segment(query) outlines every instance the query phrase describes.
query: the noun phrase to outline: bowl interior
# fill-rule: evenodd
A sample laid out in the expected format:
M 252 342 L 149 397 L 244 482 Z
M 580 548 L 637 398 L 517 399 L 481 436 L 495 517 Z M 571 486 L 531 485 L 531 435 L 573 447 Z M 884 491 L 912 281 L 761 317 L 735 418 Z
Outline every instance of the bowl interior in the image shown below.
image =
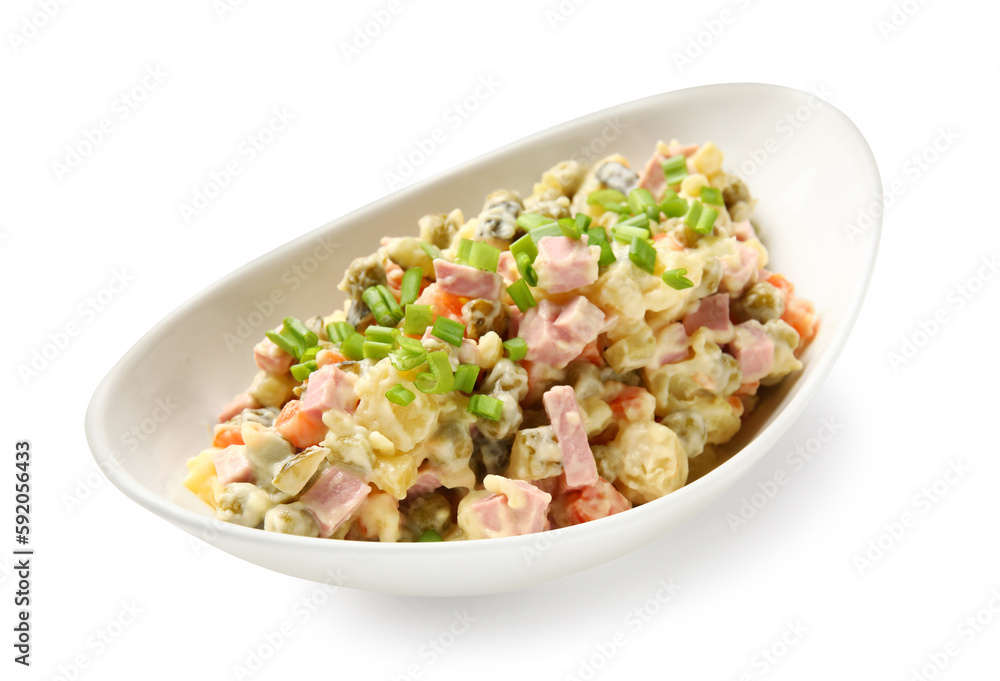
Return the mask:
M 625 514 L 572 529 L 576 534 L 621 527 L 635 549 L 715 498 L 768 449 L 817 390 L 842 347 L 862 301 L 877 250 L 879 224 L 848 240 L 844 227 L 863 209 L 881 200 L 881 183 L 869 147 L 849 119 L 830 105 L 804 92 L 776 86 L 736 83 L 688 89 L 644 99 L 578 119 L 520 141 L 353 212 L 255 260 L 198 295 L 160 322 L 113 368 L 96 392 L 87 415 L 87 434 L 93 453 L 114 484 L 142 505 L 190 531 L 206 527 L 209 509 L 180 486 L 187 458 L 206 448 L 218 408 L 247 385 L 255 372 L 252 345 L 285 316 L 321 315 L 341 306 L 344 295 L 335 288 L 351 259 L 374 251 L 382 236 L 416 235 L 419 216 L 462 208 L 467 218 L 478 214 L 484 196 L 500 187 L 527 194 L 543 170 L 571 156 L 591 163 L 612 152 L 622 152 L 635 166 L 644 163 L 658 139 L 716 143 L 726 155 L 726 169 L 743 177 L 758 201 L 755 218 L 771 254 L 770 270 L 784 273 L 802 296 L 814 301 L 822 320 L 819 334 L 805 356 L 805 370 L 768 396 L 728 452 L 743 450 L 727 464 L 677 493 Z M 290 568 L 253 547 L 273 541 L 339 559 L 349 555 L 381 556 L 411 548 L 281 537 L 226 525 L 215 532 L 222 548 L 264 565 L 303 576 L 313 576 L 308 570 Z M 172 406 L 168 425 L 154 430 L 137 451 L 126 456 L 119 452 L 123 434 L 146 421 L 164 403 Z M 615 558 L 619 554 L 583 557 L 566 550 L 566 573 Z M 491 555 L 517 543 L 492 539 L 447 549 L 474 555 L 483 544 L 497 544 Z M 524 575 L 516 586 L 559 575 L 555 569 Z M 416 593 L 437 592 L 431 587 L 398 583 L 391 590 Z M 378 590 L 377 569 L 354 585 Z

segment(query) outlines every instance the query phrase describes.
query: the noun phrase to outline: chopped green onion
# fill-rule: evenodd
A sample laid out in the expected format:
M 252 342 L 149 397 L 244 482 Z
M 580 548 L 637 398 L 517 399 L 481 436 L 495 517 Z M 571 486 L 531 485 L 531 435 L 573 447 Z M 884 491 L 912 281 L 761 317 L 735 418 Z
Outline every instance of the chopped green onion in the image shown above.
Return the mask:
M 500 254 L 500 250 L 488 243 L 476 241 L 472 246 L 468 264 L 478 269 L 496 273 Z
M 693 282 L 685 276 L 688 271 L 684 268 L 677 268 L 679 269 L 668 270 L 663 273 L 662 278 L 665 283 L 677 290 L 681 290 L 693 287 Z
M 503 409 L 503 401 L 497 398 L 480 394 L 474 394 L 470 400 L 468 407 L 468 411 L 474 415 L 495 421 L 499 421 L 502 415 Z
M 685 218 L 685 224 L 689 227 L 693 229 L 698 225 L 699 218 L 700 218 L 703 206 L 699 200 L 693 200 L 690 205 L 690 207 Z
M 656 203 L 651 193 L 646 188 L 635 188 L 629 192 L 627 202 L 630 210 L 633 215 L 637 215 L 642 213 L 646 213 L 647 208 L 656 208 Z
M 702 186 L 700 190 L 700 197 L 702 202 L 706 204 L 719 205 L 723 205 L 723 198 L 720 189 L 708 186 Z
M 631 215 L 630 211 L 625 203 L 616 203 L 609 202 L 601 204 L 606 211 L 614 212 L 621 216 L 626 217 Z
M 415 398 L 415 394 L 411 391 L 407 389 L 401 384 L 398 383 L 385 393 L 385 397 L 391 402 L 400 406 L 408 406 Z
M 684 216 L 688 211 L 689 207 L 687 200 L 676 196 L 676 193 L 673 198 L 665 200 L 659 205 L 659 209 L 669 218 L 672 218 Z
M 579 239 L 582 233 L 576 221 L 571 218 L 561 218 L 558 222 L 562 235 L 572 239 Z
M 519 279 L 506 289 L 521 312 L 525 312 L 537 304 L 525 279 Z
M 436 530 L 432 529 L 426 529 L 420 536 L 417 540 L 419 542 L 439 542 L 443 541 L 442 537 Z
M 376 342 L 392 344 L 395 342 L 393 334 L 394 328 L 376 325 L 371 325 L 365 329 L 365 333 L 366 340 Z
M 460 264 L 467 264 L 472 251 L 473 243 L 470 239 L 462 238 L 458 245 L 455 258 L 455 263 Z
M 612 230 L 613 238 L 620 243 L 625 244 L 631 244 L 634 238 L 638 238 L 643 240 L 650 239 L 650 231 L 637 227 L 617 225 Z
M 696 232 L 704 235 L 711 234 L 713 230 L 715 221 L 718 216 L 718 212 L 715 208 L 709 207 L 704 207 L 698 220 L 697 225 L 692 229 Z
M 362 333 L 355 332 L 340 343 L 340 352 L 347 360 L 358 361 L 364 359 L 363 348 L 365 341 L 365 337 Z
M 535 242 L 530 235 L 524 235 L 512 243 L 509 249 L 512 254 L 516 258 L 518 254 L 523 253 L 529 257 L 529 262 L 533 262 L 538 254 L 537 248 Z
M 420 341 L 401 335 L 397 330 L 395 340 L 398 348 L 389 354 L 390 360 L 394 367 L 400 371 L 410 371 L 417 368 L 426 362 L 427 352 L 423 345 Z
M 581 231 L 585 233 L 589 228 L 591 224 L 591 217 L 583 213 L 578 213 L 575 218 L 577 225 Z
M 421 241 L 420 245 L 422 249 L 432 261 L 435 259 L 442 258 L 441 250 L 433 244 L 427 242 Z
M 300 358 L 300 361 L 304 363 L 310 360 L 314 360 L 319 352 L 322 348 L 319 346 L 314 346 L 309 348 L 304 352 Z
M 611 246 L 608 240 L 606 231 L 604 227 L 590 227 L 587 231 L 589 245 L 598 245 L 601 249 L 601 254 L 598 263 L 599 267 L 604 267 L 615 262 L 616 259 Z
M 316 334 L 310 330 L 299 320 L 293 317 L 286 317 L 283 321 L 283 331 L 284 335 L 289 336 L 300 344 L 303 350 L 309 347 L 316 345 L 318 341 Z
M 527 253 L 520 252 L 515 255 L 515 261 L 518 271 L 524 280 L 530 285 L 537 285 L 537 273 L 533 267 Z
M 393 348 L 392 344 L 374 341 L 364 340 L 362 348 L 363 358 L 377 361 L 388 357 Z
M 455 380 L 454 389 L 463 392 L 469 393 L 474 390 L 476 381 L 480 372 L 480 368 L 474 364 L 460 364 L 455 373 Z
M 394 325 L 393 317 L 390 307 L 384 300 L 376 285 L 363 290 L 362 296 L 362 300 L 368 307 L 375 318 L 377 323 L 386 326 Z
M 626 196 L 617 190 L 611 189 L 603 189 L 591 192 L 588 196 L 587 201 L 588 205 L 595 205 L 609 203 L 618 203 L 626 201 Z
M 531 231 L 536 228 L 543 225 L 555 222 L 553 219 L 533 212 L 522 212 L 517 219 L 516 224 L 520 227 L 528 231 Z
M 406 308 L 403 331 L 407 336 L 422 336 L 426 329 L 431 324 L 433 317 L 432 307 L 428 305 L 407 304 Z
M 355 332 L 354 326 L 345 321 L 329 323 L 326 328 L 328 337 L 331 342 L 340 343 L 350 335 Z
M 400 305 L 404 306 L 414 302 L 420 294 L 420 288 L 423 278 L 423 271 L 421 267 L 418 266 L 407 269 L 402 278 L 401 286 Z
M 394 320 L 391 325 L 394 326 L 403 320 L 403 311 L 393 294 L 386 285 L 378 285 L 377 288 L 383 300 L 389 308 L 390 313 Z M 390 324 L 382 324 L 387 326 Z
M 636 215 L 620 222 L 616 223 L 616 226 L 626 226 L 644 228 L 642 229 L 649 230 L 649 217 L 643 213 L 643 214 Z
M 436 351 L 428 354 L 427 360 L 430 371 L 418 374 L 415 384 L 416 388 L 424 393 L 443 394 L 451 391 L 454 386 L 454 375 L 452 371 L 450 361 L 447 353 L 443 351 Z
M 300 354 L 306 349 L 300 345 L 297 340 L 293 340 L 282 334 L 269 329 L 265 335 L 271 341 L 285 352 L 298 360 Z
M 554 220 L 553 222 L 534 229 L 529 232 L 530 236 L 536 243 L 543 238 L 552 236 L 557 237 L 563 235 L 562 229 Z
M 460 347 L 462 342 L 466 327 L 461 323 L 444 316 L 438 316 L 435 321 L 431 332 L 433 336 L 456 347 Z
M 305 380 L 311 373 L 317 369 L 317 364 L 314 359 L 305 362 L 291 366 L 290 370 L 292 375 L 296 380 L 301 381 Z
M 523 337 L 516 337 L 501 343 L 504 349 L 512 361 L 519 361 L 525 357 L 527 353 L 527 344 Z
M 671 186 L 680 183 L 688 174 L 686 160 L 684 156 L 679 154 L 672 157 L 663 162 L 662 165 L 666 180 L 666 185 Z
M 632 240 L 630 247 L 629 256 L 630 260 L 637 266 L 650 274 L 654 274 L 657 253 L 654 247 L 646 240 L 636 235 Z
M 658 205 L 653 205 L 645 209 L 644 213 L 650 221 L 658 221 L 663 209 Z

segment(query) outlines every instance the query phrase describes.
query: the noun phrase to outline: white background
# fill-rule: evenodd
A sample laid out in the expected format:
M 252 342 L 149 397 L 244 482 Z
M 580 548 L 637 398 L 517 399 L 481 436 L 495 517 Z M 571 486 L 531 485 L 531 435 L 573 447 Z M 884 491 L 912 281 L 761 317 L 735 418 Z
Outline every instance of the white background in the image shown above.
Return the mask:
M 26 437 L 33 442 L 33 667 L 12 663 L 13 587 L 9 547 L 0 561 L 2 675 L 4 679 L 247 678 L 236 667 L 250 665 L 252 678 L 508 678 L 516 665 L 524 678 L 804 679 L 995 679 L 1000 661 L 1000 559 L 996 320 L 1000 283 L 982 262 L 1000 253 L 996 208 L 996 3 L 908 1 L 640 3 L 608 0 L 494 3 L 411 0 L 354 55 L 343 50 L 389 1 L 194 3 L 6 1 L 0 16 L 0 197 L 0 275 L 4 289 L 2 529 L 12 528 L 13 442 Z M 320 586 L 251 566 L 192 539 L 130 502 L 95 471 L 83 434 L 83 415 L 92 390 L 115 361 L 152 325 L 184 300 L 257 255 L 391 191 L 385 175 L 437 126 L 448 134 L 406 180 L 408 184 L 536 131 L 621 102 L 688 85 L 755 80 L 817 90 L 857 122 L 878 159 L 889 200 L 881 249 L 868 301 L 838 366 L 799 422 L 745 480 L 687 524 L 637 553 L 571 578 L 518 593 L 454 600 L 402 598 L 344 589 L 328 595 Z M 200 214 L 185 222 L 179 208 L 232 159 L 243 169 Z M 278 108 L 295 118 L 251 163 L 236 151 Z M 800 469 L 785 457 L 817 435 L 823 418 L 842 428 Z M 731 520 L 780 470 L 789 480 L 743 525 Z M 36 376 L 21 371 L 69 323 L 78 331 Z M 446 122 L 447 111 L 474 93 L 481 78 L 498 84 L 458 126 Z M 56 166 L 107 117 L 104 138 L 67 173 Z M 661 579 L 680 588 L 665 606 L 656 601 Z M 454 639 L 456 612 L 476 620 Z M 441 655 L 424 646 L 434 638 L 449 644 Z M 906 339 L 921 346 L 898 362 Z M 128 283 L 103 292 L 117 271 Z M 906 512 L 914 522 L 889 534 Z M 979 615 L 980 632 L 962 621 Z M 271 658 L 258 667 L 252 650 Z

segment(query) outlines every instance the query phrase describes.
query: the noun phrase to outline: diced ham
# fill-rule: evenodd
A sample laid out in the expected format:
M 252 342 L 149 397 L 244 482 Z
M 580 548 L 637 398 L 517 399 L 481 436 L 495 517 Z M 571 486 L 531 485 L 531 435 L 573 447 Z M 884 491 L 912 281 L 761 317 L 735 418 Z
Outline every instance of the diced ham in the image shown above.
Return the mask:
M 545 410 L 549 418 L 562 454 L 562 463 L 567 486 L 573 488 L 594 484 L 598 477 L 596 463 L 587 438 L 584 421 L 572 388 L 568 386 L 555 386 L 546 392 L 542 399 Z
M 738 263 L 733 257 L 722 258 L 723 272 L 719 290 L 731 293 L 734 297 L 738 297 L 747 286 L 753 282 L 758 271 L 759 255 L 758 251 L 753 248 L 737 242 Z
M 286 403 L 275 422 L 274 426 L 278 433 L 296 447 L 301 449 L 318 444 L 325 438 L 328 430 L 320 415 L 303 412 L 301 400 L 292 400 Z
M 756 382 L 767 376 L 772 366 L 775 346 L 760 322 L 756 320 L 751 320 L 735 326 L 735 339 L 728 345 L 728 350 L 739 363 L 742 373 L 742 383 L 747 384 Z
M 745 241 L 756 237 L 756 233 L 752 225 L 749 220 L 744 220 L 733 224 L 734 234 L 739 241 Z
M 254 347 L 254 357 L 257 367 L 271 374 L 278 375 L 286 374 L 295 359 L 279 347 L 268 338 L 265 338 Z
M 582 353 L 585 347 L 597 338 L 605 322 L 604 313 L 583 296 L 578 296 L 565 306 L 561 306 L 544 299 L 525 314 L 519 325 L 519 335 L 525 339 L 528 349 L 526 356 L 528 360 L 563 368 Z
M 513 255 L 510 251 L 506 250 L 501 252 L 499 258 L 497 271 L 505 280 L 505 285 L 510 285 L 520 277 L 516 265 L 515 259 Z
M 246 390 L 236 396 L 228 403 L 223 407 L 218 417 L 218 422 L 222 423 L 241 413 L 245 409 L 255 409 L 260 406 L 252 396 Z
M 435 473 L 430 471 L 423 471 L 418 473 L 417 481 L 407 490 L 406 498 L 409 500 L 427 493 L 441 487 L 441 481 Z
M 472 492 L 460 502 L 458 512 L 458 523 L 468 539 L 480 539 L 523 535 L 543 531 L 547 524 L 547 510 L 552 496 L 526 481 L 510 479 L 495 475 L 487 475 L 484 481 L 486 491 Z
M 452 263 L 442 258 L 438 258 L 433 261 L 437 284 L 443 290 L 454 295 L 474 299 L 487 299 L 494 300 L 499 299 L 503 290 L 503 279 L 501 275 L 496 273 L 478 269 L 470 266 Z
M 647 189 L 653 195 L 656 200 L 660 199 L 666 186 L 665 181 L 665 174 L 662 167 L 662 162 L 667 159 L 658 153 L 654 153 L 647 163 L 639 179 L 639 187 Z
M 674 322 L 656 331 L 654 337 L 656 341 L 656 348 L 652 357 L 646 367 L 652 371 L 666 364 L 682 361 L 689 357 L 690 339 L 682 322 Z
M 595 282 L 599 275 L 598 261 L 600 257 L 600 248 L 596 246 L 588 246 L 588 236 L 584 235 L 579 239 L 574 239 L 564 236 L 551 236 L 540 239 L 537 244 L 538 254 L 533 265 L 538 275 L 538 286 L 550 293 L 562 293 L 586 286 Z
M 460 322 L 462 321 L 462 308 L 467 299 L 444 290 L 436 281 L 424 288 L 415 302 L 419 305 L 430 305 L 434 314 L 447 317 Z
M 688 336 L 693 335 L 698 329 L 703 327 L 713 332 L 712 337 L 718 342 L 727 342 L 732 338 L 733 326 L 729 317 L 730 297 L 728 293 L 718 293 L 701 300 L 696 308 L 684 317 L 683 326 Z
M 331 466 L 322 473 L 300 498 L 301 503 L 308 508 L 315 517 L 319 525 L 319 536 L 328 538 L 360 507 L 371 491 L 369 485 L 362 479 L 341 466 Z
M 356 375 L 347 373 L 333 365 L 326 365 L 313 372 L 309 375 L 306 391 L 302 400 L 301 410 L 304 414 L 321 420 L 323 413 L 333 409 L 353 414 L 359 402 L 359 398 L 355 393 L 355 385 L 358 379 Z
M 233 445 L 217 451 L 213 454 L 213 461 L 220 483 L 224 485 L 235 482 L 251 482 L 255 479 L 251 464 L 245 455 L 245 447 L 241 445 Z
M 565 511 L 566 519 L 572 524 L 578 524 L 605 517 L 630 509 L 632 505 L 614 486 L 602 477 L 598 477 L 595 483 L 576 490 L 570 490 L 567 494 L 565 502 Z

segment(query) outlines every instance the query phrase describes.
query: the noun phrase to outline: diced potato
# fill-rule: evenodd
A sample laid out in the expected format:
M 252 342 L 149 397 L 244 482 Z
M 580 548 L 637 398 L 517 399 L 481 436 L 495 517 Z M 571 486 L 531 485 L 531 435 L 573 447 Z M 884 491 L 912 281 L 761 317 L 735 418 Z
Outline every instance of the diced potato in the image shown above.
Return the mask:
M 213 488 L 212 481 L 217 479 L 217 473 L 214 465 L 213 458 L 216 448 L 209 448 L 187 461 L 188 474 L 183 481 L 184 486 L 210 506 L 215 507 L 215 495 Z

